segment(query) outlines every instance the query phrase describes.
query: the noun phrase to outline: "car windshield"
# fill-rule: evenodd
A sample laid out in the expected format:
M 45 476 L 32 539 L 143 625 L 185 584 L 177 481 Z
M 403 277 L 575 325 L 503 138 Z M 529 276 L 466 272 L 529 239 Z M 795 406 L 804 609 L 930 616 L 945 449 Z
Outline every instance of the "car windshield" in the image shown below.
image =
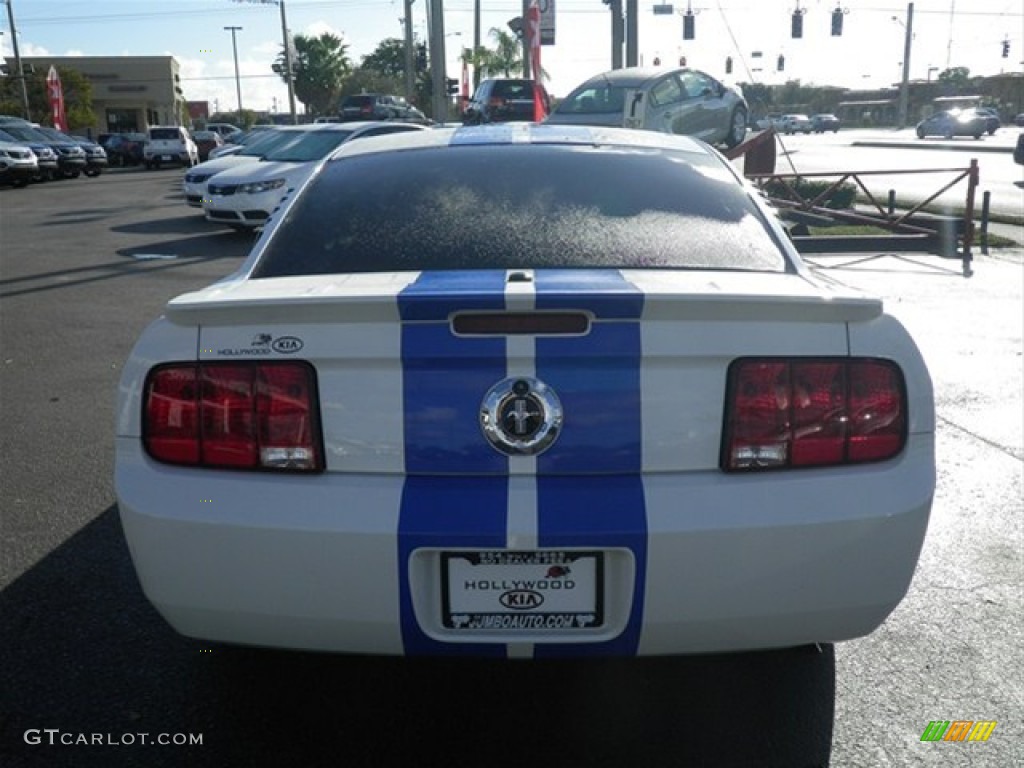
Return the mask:
M 556 112 L 567 114 L 597 114 L 622 113 L 624 108 L 624 100 L 625 88 L 604 82 L 585 86 L 569 95 L 557 108 Z
M 254 134 L 241 143 L 245 146 L 237 154 L 241 156 L 249 156 L 262 157 L 265 153 L 286 143 L 294 140 L 297 132 L 293 131 L 265 131 Z
M 254 270 L 253 277 L 397 271 L 535 268 L 650 268 L 785 271 L 788 263 L 762 215 L 729 169 L 718 159 L 700 153 L 638 151 L 634 149 L 554 146 L 462 146 L 352 156 L 330 162 L 289 210 Z
M 342 103 L 342 107 L 360 107 L 369 106 L 373 104 L 375 97 L 371 95 L 348 96 Z
M 181 140 L 181 135 L 178 129 L 174 128 L 155 128 L 150 130 L 149 135 L 152 140 Z
M 2 130 L 21 141 L 25 141 L 51 143 L 51 139 L 31 126 L 5 123 Z
M 263 159 L 267 161 L 298 162 L 307 162 L 321 159 L 347 139 L 352 134 L 352 130 L 320 130 L 300 133 L 298 138 L 277 147 L 264 154 Z
M 68 136 L 53 128 L 46 126 L 39 126 L 34 128 L 36 131 L 53 140 L 64 142 L 72 141 Z

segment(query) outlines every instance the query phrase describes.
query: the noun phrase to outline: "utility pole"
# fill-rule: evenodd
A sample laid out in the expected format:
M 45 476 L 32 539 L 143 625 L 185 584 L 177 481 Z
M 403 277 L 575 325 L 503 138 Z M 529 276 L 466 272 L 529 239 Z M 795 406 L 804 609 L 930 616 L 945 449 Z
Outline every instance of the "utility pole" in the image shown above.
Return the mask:
M 430 59 L 432 90 L 432 108 L 434 121 L 447 122 L 448 112 L 448 102 L 447 95 L 445 41 L 443 11 L 443 0 L 429 0 L 429 12 Z
M 415 0 L 404 0 L 404 25 L 405 57 L 405 99 L 412 104 L 415 94 L 415 87 L 414 42 L 412 24 L 412 7 Z
M 260 4 L 275 4 L 279 6 L 281 21 L 286 71 L 286 81 L 287 85 L 291 118 L 293 124 L 298 124 L 298 119 L 295 102 L 292 45 L 288 32 L 286 16 L 285 0 L 232 0 L 236 2 L 248 2 Z M 237 71 L 237 60 L 236 62 L 236 73 Z
M 19 51 L 17 34 L 13 12 L 12 0 L 6 0 L 10 28 L 12 41 L 12 47 L 21 88 L 24 116 L 26 120 L 31 120 L 30 110 L 25 75 L 23 66 Z
M 476 55 L 481 45 L 481 0 L 474 0 L 474 26 L 473 49 L 474 62 L 473 71 L 473 87 L 474 92 L 479 84 L 480 78 L 479 68 L 476 64 Z
M 622 0 L 608 0 L 612 19 L 611 69 L 619 69 L 623 67 L 623 51 L 624 35 L 623 12 Z
M 898 116 L 898 128 L 902 129 L 906 127 L 908 115 L 909 81 L 913 15 L 914 4 L 910 2 L 907 7 L 907 18 L 905 26 L 905 37 L 902 76 L 899 99 Z
M 287 83 L 290 113 L 293 124 L 298 124 L 298 119 L 295 101 L 293 64 L 292 55 L 292 42 L 288 33 L 285 5 L 285 0 L 278 0 L 281 20 L 283 41 L 285 48 L 284 52 L 287 71 Z
M 637 0 L 626 0 L 626 67 L 634 67 L 638 65 L 638 21 L 639 17 Z
M 239 68 L 237 52 L 236 36 L 236 32 L 244 29 L 239 26 L 225 26 L 224 29 L 231 32 L 233 48 L 236 85 L 237 98 L 238 104 L 238 118 L 240 122 L 242 118 L 242 100 L 241 96 Z
M 521 9 L 522 31 L 520 38 L 522 46 L 522 77 L 527 80 L 531 79 L 530 42 L 528 15 L 530 0 L 522 0 Z

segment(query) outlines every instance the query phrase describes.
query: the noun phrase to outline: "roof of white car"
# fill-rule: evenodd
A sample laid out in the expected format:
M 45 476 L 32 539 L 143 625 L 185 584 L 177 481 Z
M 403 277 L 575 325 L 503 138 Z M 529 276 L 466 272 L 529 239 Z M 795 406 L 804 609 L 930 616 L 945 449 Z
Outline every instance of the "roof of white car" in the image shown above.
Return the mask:
M 564 145 L 615 146 L 680 151 L 706 155 L 711 151 L 702 143 L 690 137 L 643 130 L 633 130 L 615 127 L 556 124 L 552 125 L 511 122 L 479 126 L 465 126 L 396 133 L 344 143 L 331 154 L 331 160 L 389 150 L 450 146 L 531 144 Z

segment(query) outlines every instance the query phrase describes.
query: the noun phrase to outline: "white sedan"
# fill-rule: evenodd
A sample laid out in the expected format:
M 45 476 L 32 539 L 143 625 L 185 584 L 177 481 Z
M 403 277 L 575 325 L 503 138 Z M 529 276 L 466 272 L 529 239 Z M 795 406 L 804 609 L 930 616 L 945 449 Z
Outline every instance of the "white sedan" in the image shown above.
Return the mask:
M 926 532 L 935 484 L 935 418 L 930 377 L 914 341 L 878 300 L 816 279 L 803 264 L 772 212 L 716 151 L 690 138 L 612 128 L 510 124 L 425 131 L 348 143 L 312 172 L 273 219 L 238 272 L 207 288 L 175 299 L 139 339 L 123 371 L 118 404 L 115 484 L 124 531 L 145 596 L 179 633 L 206 640 L 277 647 L 391 655 L 454 655 L 528 658 L 653 655 L 788 647 L 862 637 L 877 628 L 906 595 Z
M 234 153 L 205 161 L 186 171 L 183 181 L 183 192 L 187 206 L 201 208 L 203 201 L 207 196 L 207 184 L 214 175 L 239 165 L 257 162 L 269 151 L 298 137 L 297 131 L 302 127 L 284 128 L 263 132 L 256 141 Z
M 402 132 L 427 130 L 423 125 L 385 121 L 362 121 L 343 124 L 314 124 L 280 130 L 292 139 L 261 151 L 261 163 L 247 164 L 217 173 L 215 178 L 206 179 L 206 194 L 202 196 L 201 202 L 206 218 L 240 230 L 262 227 L 271 214 L 288 194 L 301 185 L 323 159 L 340 145 L 351 140 Z M 228 162 L 235 155 L 222 160 Z M 264 146 L 257 144 L 256 150 Z

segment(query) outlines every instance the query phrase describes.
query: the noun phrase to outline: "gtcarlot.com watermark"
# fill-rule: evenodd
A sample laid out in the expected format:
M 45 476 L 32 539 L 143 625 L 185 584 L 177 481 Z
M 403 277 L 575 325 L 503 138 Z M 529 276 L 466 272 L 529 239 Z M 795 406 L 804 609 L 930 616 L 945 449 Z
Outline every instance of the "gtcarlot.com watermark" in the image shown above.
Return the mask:
M 154 733 L 143 732 L 129 733 L 88 733 L 68 731 L 53 728 L 27 729 L 23 735 L 24 742 L 29 745 L 70 746 L 125 746 L 148 745 L 171 746 L 201 746 L 203 742 L 203 734 L 183 733 Z

